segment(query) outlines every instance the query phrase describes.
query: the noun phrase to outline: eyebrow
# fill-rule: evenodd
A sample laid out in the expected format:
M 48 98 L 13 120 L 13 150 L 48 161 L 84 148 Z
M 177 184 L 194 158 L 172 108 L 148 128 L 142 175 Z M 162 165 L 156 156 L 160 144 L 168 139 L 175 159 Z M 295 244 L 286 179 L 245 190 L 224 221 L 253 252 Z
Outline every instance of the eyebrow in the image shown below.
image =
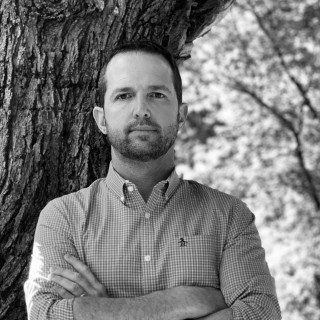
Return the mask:
M 149 88 L 147 89 L 151 90 L 158 91 L 158 90 L 167 92 L 171 94 L 173 93 L 171 91 L 167 86 L 163 85 L 152 85 L 147 87 Z M 134 88 L 130 87 L 121 87 L 116 89 L 112 92 L 111 96 L 113 96 L 119 93 L 126 92 L 133 92 L 134 90 Z
M 134 91 L 133 88 L 129 87 L 120 87 L 122 88 L 118 88 L 113 91 L 111 95 L 112 96 L 113 96 L 118 93 L 124 92 L 128 92 L 129 90 L 129 92 Z
M 166 86 L 164 85 L 153 85 L 148 87 L 149 89 L 157 91 L 157 90 L 164 91 L 169 92 L 167 93 L 172 93 L 170 89 Z

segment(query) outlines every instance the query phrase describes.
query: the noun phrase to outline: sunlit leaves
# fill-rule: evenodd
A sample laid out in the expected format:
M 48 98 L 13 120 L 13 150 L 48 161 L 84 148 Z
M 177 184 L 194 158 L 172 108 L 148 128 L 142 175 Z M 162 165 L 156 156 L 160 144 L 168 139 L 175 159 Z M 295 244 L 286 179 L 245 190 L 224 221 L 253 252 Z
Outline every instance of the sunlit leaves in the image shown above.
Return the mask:
M 284 320 L 311 320 L 320 318 L 320 285 L 317 281 L 320 268 L 320 213 L 317 209 L 316 197 L 320 198 L 320 6 L 317 0 L 300 1 L 296 0 L 285 1 L 239 0 L 233 10 L 206 37 L 196 41 L 191 61 L 187 61 L 182 71 L 185 87 L 184 101 L 188 102 L 191 111 L 188 123 L 177 145 L 178 170 L 187 178 L 194 179 L 242 198 L 256 214 L 256 221 L 261 234 L 271 271 L 275 277 Z

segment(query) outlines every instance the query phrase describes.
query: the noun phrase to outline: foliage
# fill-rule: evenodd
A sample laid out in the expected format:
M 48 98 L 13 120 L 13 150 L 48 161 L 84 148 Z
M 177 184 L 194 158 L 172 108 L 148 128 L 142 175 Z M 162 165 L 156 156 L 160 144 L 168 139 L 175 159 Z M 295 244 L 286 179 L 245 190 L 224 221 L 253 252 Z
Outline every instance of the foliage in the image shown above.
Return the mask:
M 184 100 L 189 103 L 190 113 L 189 120 L 177 144 L 178 169 L 185 178 L 197 180 L 239 197 L 245 201 L 256 215 L 256 220 L 267 255 L 267 259 L 272 273 L 275 277 L 283 318 L 293 320 L 320 319 L 320 256 L 319 252 L 320 238 L 320 93 L 320 13 L 318 0 L 301 1 L 296 0 L 286 1 L 239 0 L 225 19 L 195 45 L 191 60 L 184 64 L 182 71 L 185 88 Z

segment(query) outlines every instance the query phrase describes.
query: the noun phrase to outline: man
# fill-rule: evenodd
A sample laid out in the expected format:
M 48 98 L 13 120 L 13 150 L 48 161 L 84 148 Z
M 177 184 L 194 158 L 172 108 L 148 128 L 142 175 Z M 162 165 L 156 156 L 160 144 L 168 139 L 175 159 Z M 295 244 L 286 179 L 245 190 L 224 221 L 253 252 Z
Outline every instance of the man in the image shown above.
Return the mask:
M 93 116 L 101 132 L 106 135 L 111 145 L 112 159 L 107 177 L 96 181 L 89 187 L 49 202 L 41 213 L 37 227 L 29 279 L 25 285 L 29 319 L 193 319 L 197 318 L 217 320 L 238 319 L 281 319 L 273 281 L 268 269 L 258 233 L 254 223 L 254 216 L 240 200 L 192 181 L 179 179 L 174 169 L 174 143 L 179 128 L 185 123 L 188 108 L 182 101 L 181 78 L 175 61 L 167 50 L 151 42 L 141 42 L 123 45 L 114 51 L 101 74 L 100 89 L 100 106 L 94 107 Z

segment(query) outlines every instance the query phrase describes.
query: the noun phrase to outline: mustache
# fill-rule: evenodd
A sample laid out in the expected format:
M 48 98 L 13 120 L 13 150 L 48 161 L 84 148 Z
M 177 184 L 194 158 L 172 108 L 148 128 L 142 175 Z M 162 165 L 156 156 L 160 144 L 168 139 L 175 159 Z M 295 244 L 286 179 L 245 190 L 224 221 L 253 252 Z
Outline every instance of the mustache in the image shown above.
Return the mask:
M 129 132 L 135 129 L 140 126 L 149 126 L 155 129 L 159 130 L 162 128 L 155 122 L 154 122 L 147 118 L 148 119 L 134 120 L 130 121 L 127 126 L 125 131 L 128 132 Z

